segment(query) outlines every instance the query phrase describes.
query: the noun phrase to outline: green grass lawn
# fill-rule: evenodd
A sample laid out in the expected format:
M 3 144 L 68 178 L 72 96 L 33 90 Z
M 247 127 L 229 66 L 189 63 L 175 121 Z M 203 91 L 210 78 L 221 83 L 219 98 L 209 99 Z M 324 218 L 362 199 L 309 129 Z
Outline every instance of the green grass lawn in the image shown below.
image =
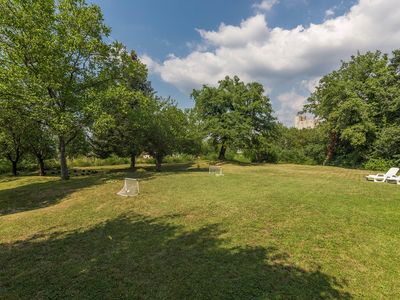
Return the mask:
M 25 176 L 18 178 L 0 177 L 0 299 L 282 299 L 293 298 L 304 299 L 333 298 L 400 299 L 400 186 L 367 182 L 362 177 L 369 172 L 336 168 L 289 165 L 265 165 L 253 166 L 225 165 L 223 177 L 208 176 L 206 164 L 189 166 L 184 165 L 168 166 L 164 172 L 157 174 L 148 169 L 140 169 L 135 173 L 129 173 L 123 166 L 99 168 L 100 174 L 74 178 L 68 182 L 62 182 L 54 177 Z M 133 199 L 116 196 L 126 176 L 140 178 L 141 194 Z

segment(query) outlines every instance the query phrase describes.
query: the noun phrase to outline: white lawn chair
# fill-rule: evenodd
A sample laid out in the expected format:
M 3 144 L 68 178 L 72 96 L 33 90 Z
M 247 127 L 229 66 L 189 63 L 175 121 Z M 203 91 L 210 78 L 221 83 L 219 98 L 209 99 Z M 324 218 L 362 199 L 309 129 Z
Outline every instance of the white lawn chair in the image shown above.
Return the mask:
M 127 178 L 125 178 L 124 184 L 123 188 L 116 194 L 118 195 L 126 197 L 135 196 L 139 194 L 139 183 L 137 179 Z
M 396 184 L 400 185 L 400 176 L 392 176 L 386 179 L 387 184 L 388 183 Z
M 366 176 L 366 178 L 368 181 L 381 182 L 385 182 L 389 179 L 390 180 L 398 177 L 395 175 L 398 173 L 400 169 L 398 168 L 391 168 L 386 174 L 382 174 L 370 175 Z

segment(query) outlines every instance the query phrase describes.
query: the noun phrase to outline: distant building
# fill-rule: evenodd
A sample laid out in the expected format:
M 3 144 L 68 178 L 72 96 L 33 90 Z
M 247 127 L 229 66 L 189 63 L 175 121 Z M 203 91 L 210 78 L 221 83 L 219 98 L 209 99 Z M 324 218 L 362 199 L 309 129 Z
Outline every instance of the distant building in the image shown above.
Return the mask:
M 295 128 L 300 129 L 308 129 L 316 127 L 317 121 L 315 118 L 304 116 L 306 115 L 299 115 L 295 117 Z

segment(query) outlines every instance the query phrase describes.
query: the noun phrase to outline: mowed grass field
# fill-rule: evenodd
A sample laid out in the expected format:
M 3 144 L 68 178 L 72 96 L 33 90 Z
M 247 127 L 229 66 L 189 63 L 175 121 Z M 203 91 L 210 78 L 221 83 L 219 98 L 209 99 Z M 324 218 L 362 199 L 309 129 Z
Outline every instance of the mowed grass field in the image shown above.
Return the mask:
M 0 177 L 0 299 L 311 299 L 400 299 L 400 186 L 366 182 L 364 176 L 369 172 L 337 168 L 290 165 L 224 165 L 224 177 L 209 176 L 206 163 L 190 165 L 168 165 L 163 173 L 152 172 L 152 168 L 144 167 L 132 174 L 122 166 L 101 168 L 98 175 L 74 178 L 66 183 L 54 177 L 23 176 L 19 178 Z M 115 195 L 123 184 L 123 177 L 140 178 L 141 195 L 133 198 L 125 198 Z

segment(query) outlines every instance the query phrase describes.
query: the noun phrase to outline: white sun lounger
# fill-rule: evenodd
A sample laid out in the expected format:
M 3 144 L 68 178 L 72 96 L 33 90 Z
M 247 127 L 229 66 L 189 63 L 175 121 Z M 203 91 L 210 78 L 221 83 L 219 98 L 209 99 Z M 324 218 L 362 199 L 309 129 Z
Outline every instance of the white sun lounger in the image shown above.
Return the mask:
M 385 182 L 389 179 L 390 180 L 398 177 L 395 175 L 398 173 L 400 169 L 398 168 L 391 168 L 386 174 L 382 174 L 370 175 L 366 176 L 366 179 L 370 181 L 379 182 Z
M 400 176 L 394 176 L 387 178 L 386 182 L 387 181 L 389 183 L 396 184 L 396 182 L 399 186 L 400 184 Z

